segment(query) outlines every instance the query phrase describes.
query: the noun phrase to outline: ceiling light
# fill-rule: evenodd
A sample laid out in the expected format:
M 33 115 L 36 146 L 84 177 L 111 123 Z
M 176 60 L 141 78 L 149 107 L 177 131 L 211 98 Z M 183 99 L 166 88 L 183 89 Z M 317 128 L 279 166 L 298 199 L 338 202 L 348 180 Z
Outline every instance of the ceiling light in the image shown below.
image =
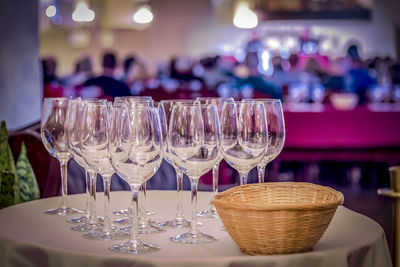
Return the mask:
M 46 12 L 46 16 L 50 18 L 54 17 L 56 15 L 57 11 L 56 7 L 53 5 L 49 5 L 51 6 L 48 6 L 45 12 Z
M 244 2 L 240 2 L 238 5 L 234 16 L 233 23 L 237 28 L 248 29 L 255 28 L 258 24 L 258 17 L 256 13 L 252 10 L 249 7 L 248 3 Z
M 151 7 L 147 4 L 142 4 L 137 11 L 133 13 L 132 20 L 136 23 L 143 24 L 147 24 L 151 22 L 152 22 L 154 16 L 151 10 Z
M 93 21 L 95 17 L 95 13 L 93 10 L 89 9 L 86 3 L 81 1 L 79 1 L 76 8 L 72 14 L 72 19 L 76 22 L 89 22 Z

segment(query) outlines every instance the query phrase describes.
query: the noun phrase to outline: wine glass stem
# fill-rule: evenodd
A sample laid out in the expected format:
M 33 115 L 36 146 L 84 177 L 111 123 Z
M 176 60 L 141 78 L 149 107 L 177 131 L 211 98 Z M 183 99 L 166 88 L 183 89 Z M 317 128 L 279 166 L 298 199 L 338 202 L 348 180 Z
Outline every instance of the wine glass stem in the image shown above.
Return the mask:
M 213 167 L 212 171 L 213 179 L 213 192 L 212 197 L 214 197 L 218 192 L 218 185 L 219 167 L 220 162 L 217 162 Z M 210 210 L 216 212 L 216 209 L 214 205 L 210 204 Z
M 135 244 L 136 244 L 137 237 L 138 223 L 138 218 L 139 206 L 138 202 L 139 198 L 139 186 L 131 186 L 132 198 L 132 203 L 130 207 L 131 211 L 130 212 L 132 224 L 131 234 L 130 239 L 130 243 Z
M 194 178 L 190 178 L 191 186 L 191 197 L 192 215 L 190 227 L 190 233 L 192 234 L 196 234 L 198 230 L 197 229 L 197 203 L 198 183 L 198 177 Z
M 140 204 L 139 202 L 138 219 L 138 225 L 143 226 L 145 226 L 147 223 L 147 216 L 145 203 L 146 195 L 146 183 L 144 183 L 140 186 L 139 193 L 140 195 L 141 193 L 143 198 L 141 202 Z
M 86 215 L 89 219 L 90 215 L 91 203 L 90 184 L 90 175 L 88 170 L 85 170 L 85 174 L 86 188 L 86 211 L 87 215 Z
M 67 181 L 67 165 L 68 161 L 60 161 L 61 177 L 61 195 L 62 193 L 61 207 L 62 209 L 66 209 L 68 207 L 68 203 L 67 196 L 68 192 L 67 185 L 68 185 Z
M 265 171 L 266 165 L 259 165 L 258 167 L 257 165 L 258 175 L 258 182 L 260 183 L 264 183 Z
M 110 211 L 110 186 L 111 176 L 109 175 L 103 175 L 104 196 L 104 228 L 105 232 L 110 232 L 111 228 Z
M 244 185 L 247 184 L 247 174 L 240 173 L 240 185 Z
M 179 171 L 176 170 L 177 188 L 177 212 L 175 218 L 178 220 L 182 220 L 183 218 L 182 199 L 183 180 L 183 173 Z
M 145 214 L 147 211 L 147 184 L 145 181 L 142 185 L 143 195 L 142 205 L 143 211 Z
M 92 171 L 87 171 L 89 172 L 90 180 L 90 192 L 91 196 L 90 211 L 90 216 L 89 220 L 91 224 L 93 224 L 97 222 L 96 205 L 96 191 L 97 177 L 97 173 L 96 173 Z

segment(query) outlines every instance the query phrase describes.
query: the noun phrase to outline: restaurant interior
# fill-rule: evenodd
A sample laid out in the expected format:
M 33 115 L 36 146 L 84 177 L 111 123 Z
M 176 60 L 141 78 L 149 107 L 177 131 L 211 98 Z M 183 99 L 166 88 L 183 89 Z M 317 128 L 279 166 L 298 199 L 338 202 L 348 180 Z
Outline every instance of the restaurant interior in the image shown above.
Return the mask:
M 40 189 L 40 198 L 60 196 L 62 184 L 59 161 L 48 154 L 40 136 L 42 102 L 46 98 L 72 98 L 113 100 L 117 97 L 134 96 L 149 96 L 156 102 L 167 100 L 195 99 L 201 97 L 245 99 L 280 99 L 283 109 L 285 133 L 283 150 L 265 168 L 265 182 L 307 182 L 331 187 L 344 195 L 344 207 L 373 219 L 383 228 L 391 254 L 396 255 L 395 220 L 394 199 L 377 193 L 378 189 L 391 187 L 389 167 L 400 165 L 400 15 L 400 1 L 396 0 L 112 0 L 15 0 L 0 2 L 0 35 L 2 39 L 0 55 L 0 120 L 7 123 L 9 146 L 16 161 L 21 151 L 21 142 L 25 143 L 28 158 Z M 176 190 L 175 169 L 164 160 L 156 174 L 147 183 L 147 190 Z M 68 164 L 68 194 L 86 193 L 85 170 L 71 158 Z M 240 174 L 222 159 L 219 169 L 219 191 L 222 192 L 239 184 Z M 199 179 L 199 192 L 213 191 L 213 175 L 210 171 Z M 130 190 L 129 185 L 121 179 L 112 178 L 111 191 Z M 248 184 L 258 183 L 257 167 L 249 171 Z M 190 179 L 183 178 L 183 190 L 191 191 Z M 102 179 L 97 176 L 97 192 L 103 192 Z

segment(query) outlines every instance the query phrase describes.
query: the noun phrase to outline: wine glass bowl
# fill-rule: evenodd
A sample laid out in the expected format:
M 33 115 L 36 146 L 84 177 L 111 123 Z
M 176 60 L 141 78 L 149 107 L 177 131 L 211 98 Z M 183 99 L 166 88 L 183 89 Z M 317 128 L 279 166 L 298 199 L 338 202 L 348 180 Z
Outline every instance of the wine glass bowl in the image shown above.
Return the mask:
M 258 182 L 263 184 L 265 175 L 265 169 L 266 165 L 277 157 L 282 150 L 284 145 L 285 139 L 285 125 L 283 111 L 281 101 L 278 99 L 260 99 L 264 106 L 267 115 L 268 131 L 268 147 L 262 160 L 257 166 L 258 174 Z
M 109 103 L 105 102 L 98 103 L 88 102 L 83 107 L 83 118 L 80 127 L 81 134 L 80 139 L 80 147 L 82 155 L 87 165 L 101 175 L 103 179 L 104 189 L 104 221 L 103 226 L 83 234 L 85 238 L 97 240 L 110 240 L 123 239 L 127 237 L 127 233 L 118 229 L 111 223 L 110 214 L 110 187 L 111 177 L 115 171 L 110 162 L 110 158 L 108 146 L 110 141 L 111 107 Z
M 219 120 L 220 118 L 221 113 L 222 109 L 222 106 L 225 100 L 228 100 L 228 98 L 218 97 L 219 98 L 211 97 L 198 97 L 197 100 L 198 101 L 202 104 L 213 105 L 217 108 L 218 112 Z M 212 197 L 214 197 L 218 192 L 218 184 L 219 178 L 218 180 L 219 172 L 219 166 L 220 162 L 223 158 L 221 153 L 219 153 L 219 159 L 218 159 L 216 164 L 213 166 L 212 171 Z M 205 218 L 218 218 L 218 215 L 215 206 L 210 203 L 209 207 L 207 210 L 199 211 L 198 216 Z
M 138 108 L 127 103 L 113 107 L 112 125 L 111 136 L 109 145 L 110 161 L 117 174 L 130 185 L 134 205 L 131 205 L 131 212 L 130 212 L 132 224 L 130 241 L 114 245 L 109 249 L 114 252 L 132 254 L 140 254 L 158 251 L 160 249 L 157 245 L 147 244 L 137 238 L 139 223 L 139 189 L 141 185 L 153 176 L 160 166 L 162 158 L 162 135 L 160 125 L 156 118 L 154 110 L 149 107 Z
M 246 184 L 248 172 L 258 164 L 263 158 L 268 145 L 268 132 L 267 119 L 263 105 L 260 101 L 246 99 L 239 103 L 232 100 L 228 100 L 224 102 L 221 113 L 221 152 L 227 163 L 239 172 L 241 185 Z
M 67 111 L 71 99 L 65 98 L 45 98 L 42 106 L 41 123 L 41 139 L 47 151 L 60 162 L 61 172 L 61 190 L 62 198 L 60 207 L 52 210 L 45 211 L 46 214 L 57 215 L 65 215 L 69 214 L 82 213 L 82 211 L 72 208 L 68 206 L 67 191 L 67 164 L 71 156 L 71 155 L 68 149 L 66 130 L 68 122 Z
M 68 149 L 70 152 L 72 157 L 81 167 L 85 169 L 86 193 L 87 197 L 86 202 L 86 207 L 87 211 L 86 215 L 68 220 L 71 223 L 79 223 L 71 228 L 70 230 L 86 232 L 92 230 L 104 221 L 102 217 L 97 217 L 95 208 L 96 202 L 96 186 L 97 174 L 94 169 L 87 164 L 82 154 L 80 145 L 81 131 L 80 127 L 83 119 L 83 108 L 86 103 L 106 103 L 106 100 L 102 99 L 84 99 L 78 98 L 70 101 L 67 113 L 68 120 L 67 133 L 67 139 Z
M 185 103 L 190 104 L 194 104 L 194 100 L 162 100 L 158 106 L 159 115 L 161 126 L 163 139 L 165 144 L 163 151 L 164 153 L 164 158 L 168 164 L 169 164 L 174 168 L 176 173 L 177 193 L 177 206 L 175 218 L 171 220 L 162 223 L 162 225 L 166 226 L 170 228 L 186 228 L 190 227 L 190 221 L 186 219 L 183 215 L 182 202 L 183 178 L 183 173 L 176 164 L 172 161 L 171 156 L 168 149 L 168 141 L 167 143 L 168 135 L 168 130 L 170 122 L 171 115 L 172 109 L 175 104 Z
M 179 235 L 170 238 L 171 241 L 189 244 L 198 244 L 212 242 L 218 239 L 207 234 L 200 232 L 197 227 L 197 199 L 198 181 L 200 177 L 211 169 L 217 163 L 219 156 L 219 136 L 220 132 L 218 114 L 216 107 L 212 105 L 202 105 L 197 101 L 193 103 L 179 103 L 174 105 L 172 109 L 168 134 L 168 148 L 171 161 L 184 173 L 189 177 L 191 184 L 192 219 L 189 231 Z

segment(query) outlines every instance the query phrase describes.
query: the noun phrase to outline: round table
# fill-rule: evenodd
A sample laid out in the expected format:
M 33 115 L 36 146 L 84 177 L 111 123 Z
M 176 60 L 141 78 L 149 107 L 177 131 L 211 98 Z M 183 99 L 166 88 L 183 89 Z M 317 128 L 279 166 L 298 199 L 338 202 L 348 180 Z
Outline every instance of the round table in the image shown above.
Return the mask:
M 56 197 L 33 201 L 13 206 L 0 211 L 0 266 L 159 266 L 232 266 L 325 266 L 391 266 L 391 260 L 385 236 L 381 227 L 374 221 L 362 215 L 340 206 L 326 232 L 311 252 L 285 255 L 251 256 L 242 253 L 226 232 L 221 230 L 221 222 L 216 219 L 199 219 L 203 224 L 201 230 L 218 238 L 217 242 L 200 245 L 190 245 L 173 243 L 168 240 L 170 236 L 181 233 L 183 229 L 171 229 L 163 233 L 140 236 L 143 240 L 160 246 L 161 250 L 155 253 L 139 255 L 130 255 L 116 254 L 107 250 L 111 245 L 121 241 L 95 241 L 83 239 L 82 233 L 69 231 L 70 224 L 65 221 L 68 217 L 52 215 L 45 215 L 43 211 L 58 206 L 61 197 Z M 157 213 L 152 218 L 160 220 L 170 219 L 175 215 L 176 201 L 176 191 L 148 191 L 148 207 Z M 127 207 L 130 202 L 130 192 L 124 191 L 111 192 L 111 206 L 113 210 Z M 85 195 L 81 194 L 70 195 L 71 206 L 84 209 L 85 203 Z M 211 196 L 210 192 L 199 192 L 198 210 L 206 208 Z M 190 192 L 184 191 L 183 196 L 185 217 L 190 217 Z M 97 209 L 99 215 L 102 215 L 103 198 L 102 194 L 98 193 Z

